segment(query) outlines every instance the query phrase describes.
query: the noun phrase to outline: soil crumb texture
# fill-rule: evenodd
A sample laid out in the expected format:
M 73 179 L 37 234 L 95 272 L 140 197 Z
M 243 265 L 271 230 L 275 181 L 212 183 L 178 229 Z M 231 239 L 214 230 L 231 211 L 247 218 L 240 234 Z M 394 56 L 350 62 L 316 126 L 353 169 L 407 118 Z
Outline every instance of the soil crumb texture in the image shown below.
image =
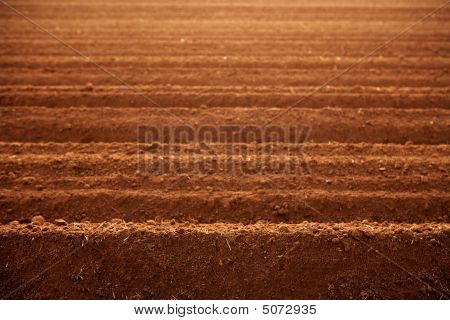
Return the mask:
M 330 0 L 149 1 L 77 0 L 11 0 L 0 4 L 0 299 L 448 299 L 450 295 L 450 3 L 404 32 L 408 27 L 443 5 L 444 1 Z M 206 133 L 209 138 L 198 142 L 189 135 Z M 223 136 L 224 129 L 238 130 Z

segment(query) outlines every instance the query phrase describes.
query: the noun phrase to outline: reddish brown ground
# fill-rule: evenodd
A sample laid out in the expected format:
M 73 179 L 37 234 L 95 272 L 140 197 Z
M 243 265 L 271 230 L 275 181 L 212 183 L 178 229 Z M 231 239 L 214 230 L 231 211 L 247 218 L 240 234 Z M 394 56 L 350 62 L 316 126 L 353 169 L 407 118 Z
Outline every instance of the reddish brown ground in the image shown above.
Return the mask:
M 190 125 L 252 124 L 261 126 L 282 113 L 303 96 L 442 3 L 438 1 L 295 1 L 291 0 L 271 1 L 165 1 L 9 1 L 9 3 L 157 103 L 139 96 L 1 4 L 0 19 L 0 298 L 100 298 L 213 299 L 217 298 L 302 299 L 317 298 L 360 299 L 447 298 L 450 294 L 449 233 L 450 181 L 448 176 L 450 160 L 450 7 L 444 9 L 274 121 L 279 126 L 311 125 L 312 131 L 301 151 L 311 170 L 311 175 L 282 174 L 275 169 L 262 168 L 264 175 L 229 176 L 223 167 L 211 174 L 193 174 L 182 169 L 164 175 L 138 171 L 138 154 L 148 151 L 137 146 L 137 125 L 177 125 L 172 113 Z M 199 161 L 212 150 L 220 160 L 226 156 L 226 144 L 218 142 L 207 146 L 171 144 L 174 158 L 184 165 L 189 160 Z M 232 167 L 244 164 L 238 152 L 242 146 L 262 155 L 271 152 L 273 165 L 286 163 L 288 143 L 269 146 L 242 140 L 232 151 Z M 150 151 L 154 157 L 165 156 L 158 145 Z

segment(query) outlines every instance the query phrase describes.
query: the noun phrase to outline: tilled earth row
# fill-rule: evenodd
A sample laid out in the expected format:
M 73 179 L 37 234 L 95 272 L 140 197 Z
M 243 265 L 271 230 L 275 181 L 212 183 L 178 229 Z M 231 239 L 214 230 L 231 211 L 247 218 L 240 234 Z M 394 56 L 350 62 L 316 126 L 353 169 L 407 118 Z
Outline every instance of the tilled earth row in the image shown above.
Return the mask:
M 0 18 L 0 298 L 12 299 L 444 299 L 450 296 L 449 246 L 450 78 L 448 71 L 450 64 L 450 8 L 444 8 L 359 64 L 361 58 L 437 7 L 442 1 L 292 1 L 241 1 L 231 4 L 220 1 L 109 1 L 10 1 L 11 5 L 51 33 L 44 33 L 1 3 Z M 235 134 L 231 143 L 219 135 L 207 141 L 193 142 L 164 131 L 150 142 L 141 138 L 142 129 L 166 126 L 193 129 L 237 126 L 265 129 L 307 128 L 301 139 L 292 132 L 270 140 Z M 334 77 L 356 63 L 355 67 L 329 82 Z

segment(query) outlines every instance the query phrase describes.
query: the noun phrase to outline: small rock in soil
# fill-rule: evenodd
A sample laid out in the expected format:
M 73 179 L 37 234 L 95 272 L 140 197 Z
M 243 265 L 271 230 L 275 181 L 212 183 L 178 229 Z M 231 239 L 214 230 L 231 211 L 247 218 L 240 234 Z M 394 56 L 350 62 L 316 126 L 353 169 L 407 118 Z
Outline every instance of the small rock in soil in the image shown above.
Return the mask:
M 69 224 L 63 219 L 55 219 L 54 224 L 58 226 L 66 226 Z
M 40 215 L 37 215 L 33 217 L 32 216 L 31 223 L 36 225 L 40 225 L 44 224 L 46 220 L 45 219 L 44 217 Z
M 351 234 L 352 237 L 357 239 L 360 238 L 364 235 L 362 231 L 360 230 L 353 230 L 352 229 Z
M 86 91 L 90 92 L 94 90 L 94 87 L 92 83 L 91 82 L 87 82 L 84 87 L 81 91 Z

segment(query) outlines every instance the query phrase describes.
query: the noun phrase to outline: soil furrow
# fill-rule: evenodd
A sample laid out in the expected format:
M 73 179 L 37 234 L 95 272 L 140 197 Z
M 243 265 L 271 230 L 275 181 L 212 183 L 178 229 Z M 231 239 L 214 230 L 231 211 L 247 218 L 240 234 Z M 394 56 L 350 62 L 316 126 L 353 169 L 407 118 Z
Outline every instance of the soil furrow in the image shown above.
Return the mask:
M 132 21 L 138 16 L 143 19 L 160 20 L 181 20 L 194 17 L 197 19 L 218 20 L 222 19 L 231 20 L 241 19 L 252 20 L 268 19 L 274 21 L 288 22 L 294 20 L 310 20 L 311 15 L 314 15 L 314 21 L 333 21 L 342 20 L 356 22 L 367 22 L 373 20 L 378 21 L 382 19 L 388 22 L 409 21 L 433 10 L 433 6 L 428 5 L 410 8 L 389 6 L 381 7 L 374 7 L 369 10 L 365 7 L 347 6 L 331 7 L 315 6 L 272 6 L 262 5 L 257 7 L 246 5 L 211 5 L 207 6 L 191 5 L 160 5 L 156 7 L 153 5 L 128 7 L 126 11 L 120 8 L 91 3 L 91 4 L 70 5 L 63 8 L 59 5 L 36 4 L 18 5 L 17 8 L 25 8 L 34 18 L 45 19 L 79 19 L 88 20 L 98 18 L 98 11 L 108 9 L 103 15 L 103 20 L 110 19 Z M 445 21 L 450 15 L 449 11 L 445 10 L 435 17 L 435 21 Z M 0 18 L 12 17 L 10 12 L 3 11 Z
M 256 144 L 235 143 L 230 147 L 228 143 L 212 142 L 206 144 L 207 148 L 199 143 L 172 143 L 168 145 L 151 145 L 151 142 L 141 144 L 131 143 L 74 143 L 70 142 L 66 143 L 9 143 L 0 141 L 0 153 L 6 158 L 10 156 L 43 155 L 53 156 L 70 154 L 74 155 L 91 154 L 97 154 L 101 157 L 107 156 L 125 156 L 136 155 L 138 151 L 143 152 L 161 153 L 163 149 L 179 154 L 203 154 L 212 149 L 216 155 L 227 154 L 239 155 L 245 147 L 254 154 L 268 153 L 273 152 L 274 155 L 295 154 L 302 154 L 306 156 L 385 156 L 422 157 L 431 158 L 440 157 L 444 159 L 450 155 L 450 148 L 447 144 L 437 145 L 416 145 L 409 143 L 403 145 L 397 144 L 347 143 L 332 142 L 328 143 L 287 143 L 279 141 L 269 142 L 263 142 Z
M 159 108 L 98 108 L 56 108 L 34 107 L 1 107 L 0 136 L 2 141 L 43 142 L 136 142 L 138 138 L 138 127 L 188 125 L 196 126 L 207 125 L 264 125 L 273 120 L 271 125 L 279 125 L 285 128 L 290 126 L 311 127 L 308 142 L 340 142 L 357 143 L 361 142 L 378 143 L 386 143 L 445 144 L 449 143 L 450 131 L 448 109 L 415 109 L 372 108 L 366 109 L 327 108 L 319 109 L 297 108 L 290 110 L 288 115 L 284 114 L 285 109 L 275 108 L 202 108 L 198 109 L 180 108 L 163 109 Z M 161 135 L 161 139 L 168 138 Z M 242 142 L 249 141 L 245 138 Z
M 50 224 L 34 225 L 0 225 L 1 240 L 0 245 L 0 291 L 2 296 L 11 295 L 10 298 L 47 299 L 63 298 L 76 299 L 84 298 L 203 299 L 237 298 L 242 299 L 311 299 L 328 298 L 351 299 L 384 299 L 441 298 L 448 293 L 448 264 L 449 224 L 400 225 L 384 224 L 324 224 L 306 223 L 299 225 L 260 224 L 249 226 L 226 224 L 203 225 L 156 223 L 143 224 L 74 224 L 64 227 L 56 227 Z M 13 291 L 30 278 L 74 249 L 78 251 L 64 259 L 48 273 L 19 290 Z M 373 251 L 378 249 L 420 280 L 420 282 Z M 313 278 L 315 286 L 309 285 Z
M 13 176 L 25 176 L 35 174 L 49 174 L 49 171 L 70 175 L 90 175 L 114 173 L 141 175 L 139 176 L 160 175 L 170 173 L 179 174 L 226 175 L 279 175 L 288 174 L 305 175 L 340 176 L 352 175 L 385 177 L 417 175 L 430 176 L 440 176 L 446 180 L 448 176 L 450 158 L 396 157 L 376 157 L 316 156 L 268 156 L 264 155 L 245 158 L 241 156 L 207 155 L 200 155 L 194 154 L 181 156 L 176 154 L 159 156 L 154 154 L 137 156 L 133 155 L 124 156 L 120 155 L 70 155 L 56 157 L 38 155 L 26 156 L 0 156 L 0 162 L 2 166 L 4 175 Z
M 194 174 L 147 176 L 124 174 L 115 170 L 100 176 L 96 175 L 86 175 L 80 176 L 78 172 L 72 174 L 50 169 L 38 170 L 28 172 L 12 170 L 7 174 L 0 175 L 0 187 L 13 190 L 36 190 L 45 189 L 49 190 L 96 189 L 104 189 L 111 188 L 121 190 L 159 190 L 192 191 L 196 190 L 221 191 L 248 191 L 270 189 L 286 190 L 323 189 L 329 191 L 355 190 L 364 191 L 382 191 L 405 192 L 437 191 L 450 189 L 450 181 L 447 174 L 432 174 L 428 171 L 426 175 L 378 176 L 369 175 L 365 176 L 353 175 L 349 177 L 342 176 L 314 175 L 310 176 L 288 175 L 271 175 L 241 176 L 237 177 L 226 175 L 207 176 Z
M 132 56 L 124 55 L 114 56 L 102 55 L 93 57 L 95 62 L 106 68 L 126 67 L 144 70 L 150 68 L 149 72 L 155 68 L 206 68 L 225 69 L 246 68 L 252 70 L 259 69 L 277 70 L 308 69 L 311 73 L 320 68 L 330 70 L 330 77 L 359 60 L 362 56 L 343 57 L 321 52 L 312 56 L 300 56 L 296 55 L 279 57 L 275 55 L 269 56 L 265 55 L 253 56 L 247 54 L 243 57 L 231 54 L 223 55 L 188 55 L 172 56 L 168 54 L 153 56 L 148 53 L 143 56 Z M 363 69 L 381 69 L 377 73 L 384 69 L 397 69 L 401 66 L 411 68 L 416 71 L 427 70 L 431 69 L 445 71 L 450 63 L 449 56 L 411 57 L 405 52 L 401 52 L 392 57 L 381 55 L 365 59 L 362 65 Z M 93 68 L 92 63 L 68 50 L 68 56 L 41 56 L 37 55 L 23 56 L 17 56 L 13 55 L 1 56 L 0 67 L 5 68 L 56 68 L 62 70 L 66 68 Z
M 209 107 L 213 108 L 254 107 L 267 108 L 271 107 L 278 108 L 288 107 L 299 101 L 305 95 L 300 92 L 296 92 L 291 88 L 291 92 L 256 93 L 249 90 L 245 93 L 213 93 L 191 92 L 187 90 L 180 90 L 176 92 L 152 91 L 138 91 L 150 97 L 166 108 L 175 108 L 181 106 L 190 108 Z M 144 97 L 128 91 L 117 93 L 85 92 L 93 89 L 80 89 L 81 92 L 65 92 L 51 91 L 47 93 L 38 92 L 26 93 L 20 92 L 0 93 L 0 106 L 34 106 L 57 107 L 85 106 L 90 107 L 104 106 L 115 107 L 127 106 L 146 107 L 159 107 Z M 302 102 L 302 108 L 321 108 L 325 106 L 348 108 L 361 108 L 363 100 L 365 108 L 422 108 L 428 105 L 432 108 L 450 108 L 450 96 L 447 92 L 442 94 L 436 93 L 417 94 L 411 93 L 378 94 L 350 93 L 327 93 L 325 94 L 316 94 L 312 97 Z
M 405 192 L 329 191 L 319 190 L 304 190 L 294 191 L 262 189 L 258 191 L 244 192 L 180 191 L 155 190 L 148 192 L 140 190 L 73 190 L 13 191 L 1 190 L 0 207 L 5 214 L 0 219 L 4 224 L 13 220 L 28 221 L 35 215 L 41 215 L 50 220 L 61 218 L 77 222 L 84 220 L 98 222 L 113 218 L 121 218 L 127 221 L 143 222 L 149 219 L 174 219 L 178 221 L 196 221 L 207 223 L 222 221 L 237 223 L 254 223 L 260 220 L 295 223 L 306 221 L 333 222 L 347 222 L 358 220 L 406 222 L 415 223 L 437 221 L 448 221 L 449 194 L 444 192 L 425 192 L 415 193 Z
M 212 91 L 224 86 L 272 87 L 278 90 L 288 90 L 295 93 L 307 87 L 322 85 L 329 77 L 330 69 L 316 69 L 315 73 L 308 69 L 291 69 L 283 70 L 262 68 L 237 68 L 233 69 L 225 68 L 153 68 L 149 69 L 144 67 L 143 74 L 136 74 L 134 69 L 127 67 L 118 68 L 113 67 L 108 69 L 130 85 L 139 87 L 146 86 L 163 86 L 164 91 L 177 89 L 188 90 L 195 86 L 209 86 L 208 90 Z M 386 90 L 399 93 L 407 91 L 432 93 L 441 92 L 450 85 L 450 75 L 443 68 L 429 69 L 416 69 L 403 67 L 396 69 L 382 69 L 366 68 L 363 72 L 353 73 L 343 76 L 334 82 L 332 87 L 324 88 L 324 92 L 332 92 L 346 86 L 347 91 L 361 94 L 386 92 Z M 0 76 L 1 90 L 6 91 L 5 86 L 21 86 L 23 90 L 36 90 L 37 86 L 52 86 L 61 85 L 84 89 L 89 82 L 93 84 L 93 90 L 97 90 L 101 87 L 114 84 L 118 81 L 95 67 L 57 69 L 44 66 L 33 68 L 2 68 L 5 74 Z

